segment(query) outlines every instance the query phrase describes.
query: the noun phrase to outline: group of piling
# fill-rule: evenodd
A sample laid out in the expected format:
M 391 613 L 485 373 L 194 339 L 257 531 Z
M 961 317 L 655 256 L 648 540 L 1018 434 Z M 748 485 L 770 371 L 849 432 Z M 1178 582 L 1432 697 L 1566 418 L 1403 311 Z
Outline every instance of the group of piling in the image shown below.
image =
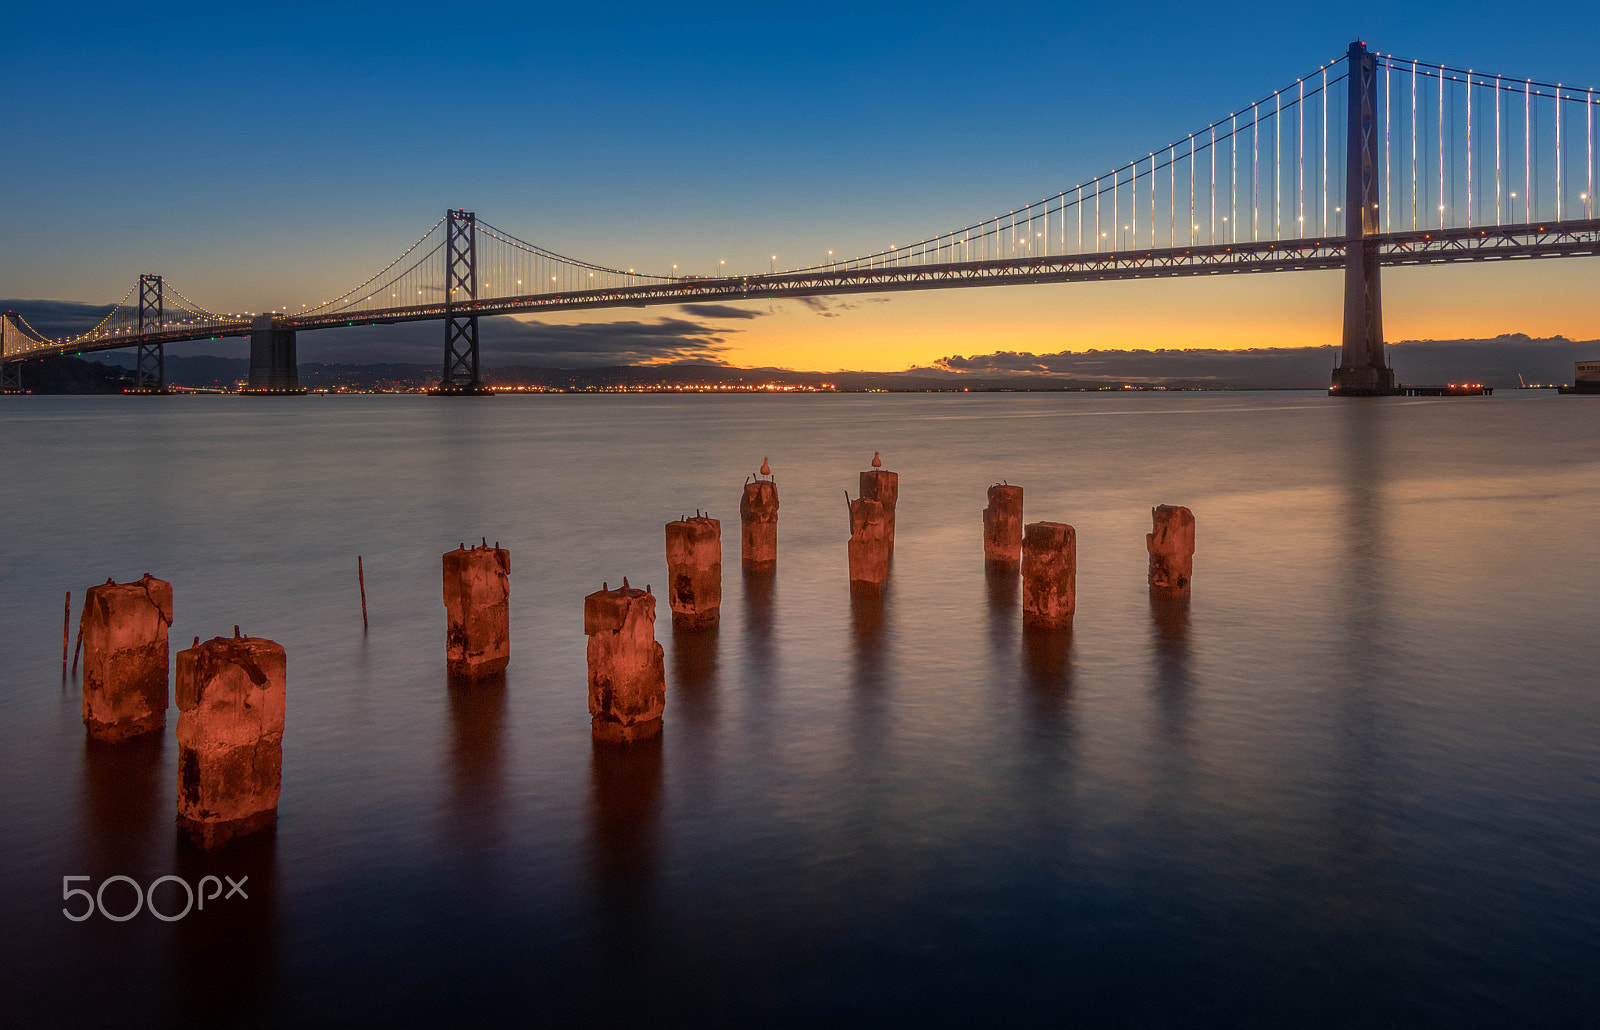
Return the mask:
M 233 636 L 195 642 L 177 655 L 178 825 L 193 842 L 208 848 L 273 824 L 280 792 L 287 660 L 284 648 L 271 640 L 245 636 L 236 625 Z M 111 744 L 164 729 L 168 700 L 168 630 L 173 620 L 173 586 L 146 573 L 137 582 L 90 587 L 80 617 L 79 638 L 85 661 L 82 691 L 83 719 L 90 739 Z M 607 583 L 584 598 L 589 704 L 595 742 L 632 744 L 660 733 L 665 704 L 664 649 L 655 638 L 656 600 L 649 585 L 640 590 L 625 579 L 615 590 Z M 988 564 L 1021 571 L 1023 624 L 1046 629 L 1070 626 L 1076 607 L 1077 542 L 1074 526 L 1050 521 L 1023 523 L 1023 487 L 1001 482 L 990 487 L 982 518 L 983 551 Z M 447 672 L 453 680 L 477 681 L 502 674 L 510 660 L 510 552 L 484 538 L 479 545 L 462 545 L 442 556 Z M 673 627 L 691 633 L 715 628 L 721 616 L 721 521 L 698 511 L 665 525 L 668 595 Z M 899 479 L 875 454 L 849 507 L 848 566 L 852 588 L 882 589 L 892 567 Z M 1187 507 L 1160 505 L 1152 509 L 1152 531 L 1146 536 L 1150 590 L 1183 595 L 1191 586 L 1196 520 Z M 739 505 L 741 566 L 751 574 L 771 573 L 777 565 L 778 485 L 765 458 L 760 471 L 747 478 Z
M 218 637 L 202 643 L 198 637 L 175 657 L 178 749 L 177 825 L 196 843 L 207 848 L 274 823 L 281 786 L 281 761 L 286 699 L 286 656 L 284 648 L 271 640 L 244 636 L 236 625 L 233 638 Z M 80 617 L 80 641 L 83 649 L 82 714 L 89 739 L 109 745 L 164 730 L 169 702 L 169 629 L 173 620 L 172 584 L 147 574 L 134 583 L 119 584 L 111 580 L 88 590 Z

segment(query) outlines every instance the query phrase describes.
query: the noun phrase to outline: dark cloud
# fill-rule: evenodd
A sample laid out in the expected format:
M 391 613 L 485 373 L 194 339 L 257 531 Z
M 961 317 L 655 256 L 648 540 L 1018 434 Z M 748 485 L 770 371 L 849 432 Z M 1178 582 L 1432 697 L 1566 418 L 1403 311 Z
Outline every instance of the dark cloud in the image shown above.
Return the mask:
M 611 365 L 673 362 L 726 363 L 721 354 L 728 349 L 728 337 L 738 330 L 713 327 L 702 322 L 665 316 L 651 321 L 600 322 L 565 325 L 490 316 L 480 320 L 480 346 L 485 366 L 518 365 L 559 368 L 585 368 Z M 443 327 L 438 321 L 323 330 L 298 334 L 298 349 L 301 360 L 361 363 L 380 362 L 440 362 L 443 348 Z
M 80 333 L 90 330 L 115 308 L 114 304 L 96 305 L 67 301 L 19 300 L 0 300 L 0 311 L 15 311 L 42 335 L 52 338 Z
M 680 305 L 679 310 L 692 317 L 706 319 L 752 319 L 768 315 L 770 311 L 758 311 L 718 304 L 702 304 L 693 303 Z

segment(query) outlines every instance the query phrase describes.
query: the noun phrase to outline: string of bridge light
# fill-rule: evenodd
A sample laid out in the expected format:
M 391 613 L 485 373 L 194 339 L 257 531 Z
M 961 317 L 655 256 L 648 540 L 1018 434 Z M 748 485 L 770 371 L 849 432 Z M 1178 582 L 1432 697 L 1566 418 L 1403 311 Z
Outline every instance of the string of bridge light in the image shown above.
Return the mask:
M 1477 215 L 1487 204 L 1479 202 L 1479 192 L 1488 192 L 1487 169 L 1477 169 L 1484 144 L 1474 116 L 1474 93 L 1486 89 L 1492 93 L 1493 197 L 1494 225 L 1501 226 L 1517 207 L 1515 144 L 1522 142 L 1521 193 L 1523 224 L 1537 220 L 1544 187 L 1539 167 L 1542 149 L 1536 142 L 1545 110 L 1553 114 L 1553 219 L 1566 220 L 1568 194 L 1574 189 L 1568 178 L 1567 137 L 1574 130 L 1562 120 L 1565 105 L 1582 105 L 1583 188 L 1577 195 L 1585 218 L 1593 218 L 1596 197 L 1595 122 L 1600 93 L 1593 88 L 1515 78 L 1380 54 L 1383 67 L 1384 167 L 1384 231 L 1394 231 L 1397 183 L 1409 186 L 1410 222 L 1412 231 L 1427 227 L 1417 207 L 1436 177 L 1438 196 L 1429 206 L 1437 210 L 1437 228 L 1445 228 L 1459 192 L 1467 228 L 1477 224 Z M 1437 92 L 1432 145 L 1424 147 L 1422 138 L 1427 97 L 1419 113 L 1419 96 L 1431 80 Z M 1395 145 L 1394 77 L 1402 76 L 1401 90 L 1410 87 L 1408 111 L 1402 108 L 1401 128 L 1410 132 Z M 1519 135 L 1515 106 L 1502 104 L 1502 93 L 1522 96 Z M 1409 175 L 1397 181 L 1394 171 L 1396 155 L 1409 164 Z M 1464 156 L 1465 190 L 1461 189 L 1455 172 L 1457 158 Z M 1465 147 L 1459 153 L 1453 143 L 1458 125 L 1465 130 Z M 1456 118 L 1457 86 L 1464 101 L 1464 119 Z M 1436 175 L 1428 175 L 1427 156 L 1434 159 Z M 1445 140 L 1447 127 L 1451 140 L 1447 159 Z
M 307 308 L 298 314 L 307 315 L 320 311 L 332 305 L 344 302 L 360 293 L 396 266 L 438 229 L 450 216 L 446 215 L 434 223 L 426 232 L 403 251 L 387 265 L 356 287 L 336 297 L 313 306 L 302 306 Z M 371 294 L 364 300 L 372 300 Z M 421 260 L 425 261 L 432 252 Z M 392 285 L 393 281 L 385 286 Z
M 890 244 L 889 249 L 856 258 L 826 262 L 795 270 L 801 272 L 907 264 L 943 259 L 943 254 L 960 252 L 965 260 L 995 258 L 1007 236 L 1014 250 L 1022 241 L 1015 235 L 1019 221 L 1027 221 L 1028 241 L 1044 239 L 1046 253 L 1058 243 L 1062 254 L 1068 253 L 1067 212 L 1078 209 L 1077 252 L 1085 252 L 1083 238 L 1089 227 L 1083 222 L 1083 210 L 1091 205 L 1095 211 L 1094 242 L 1110 236 L 1101 222 L 1102 208 L 1109 196 L 1113 227 L 1120 225 L 1124 209 L 1129 215 L 1130 246 L 1139 246 L 1137 223 L 1142 180 L 1148 180 L 1151 186 L 1149 231 L 1152 247 L 1159 234 L 1155 192 L 1159 171 L 1169 170 L 1168 237 L 1173 246 L 1181 245 L 1176 232 L 1177 191 L 1176 166 L 1188 160 L 1191 174 L 1190 246 L 1199 242 L 1194 168 L 1200 155 L 1210 153 L 1210 242 L 1238 242 L 1238 135 L 1247 131 L 1252 135 L 1252 237 L 1259 237 L 1260 123 L 1294 111 L 1299 121 L 1296 146 L 1297 226 L 1304 227 L 1304 104 L 1321 94 L 1323 99 L 1320 189 L 1324 224 L 1328 219 L 1328 89 L 1348 78 L 1348 69 L 1331 74 L 1344 58 L 1321 64 L 1317 70 L 1249 105 L 1250 120 L 1242 124 L 1238 113 L 1097 177 L 1016 210 L 907 245 Z M 1214 228 L 1217 214 L 1215 146 L 1230 144 L 1230 213 L 1221 220 L 1229 226 L 1227 240 Z M 1281 186 L 1283 149 L 1281 137 L 1275 140 L 1275 205 L 1278 209 L 1276 236 L 1281 236 Z M 1135 192 L 1132 206 L 1124 208 L 1122 195 L 1125 186 Z M 1050 216 L 1060 217 L 1058 235 L 1051 232 Z M 1035 232 L 1035 223 L 1044 218 L 1045 231 Z M 1314 79 L 1318 81 L 1308 90 L 1305 84 Z M 995 255 L 987 253 L 994 243 Z

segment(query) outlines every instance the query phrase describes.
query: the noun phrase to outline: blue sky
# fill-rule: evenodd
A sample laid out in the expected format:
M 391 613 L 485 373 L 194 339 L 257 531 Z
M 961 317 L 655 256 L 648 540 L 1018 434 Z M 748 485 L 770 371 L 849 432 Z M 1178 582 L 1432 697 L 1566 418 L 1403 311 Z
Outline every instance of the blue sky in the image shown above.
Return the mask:
M 1600 15 L 1591 7 L 1516 9 L 1504 4 L 1228 5 L 1153 3 L 1114 6 L 963 4 L 429 4 L 30 8 L 8 14 L 0 72 L 9 158 L 0 167 L 0 192 L 8 201 L 0 251 L 0 296 L 114 302 L 141 271 L 159 271 L 193 299 L 221 311 L 325 297 L 367 277 L 454 205 L 561 252 L 620 267 L 765 270 L 771 253 L 792 266 L 965 224 L 1067 187 L 1218 118 L 1341 53 L 1354 37 L 1388 53 L 1600 86 Z M 1137 289 L 1025 288 L 1013 300 L 896 298 L 870 332 L 970 317 L 974 333 L 994 322 L 997 302 L 1048 322 L 1085 305 L 1104 321 L 1155 296 L 1186 304 L 1193 293 L 1150 283 Z M 1280 282 L 1225 285 L 1224 290 L 1291 307 L 1337 286 Z M 1423 308 L 1447 309 L 1451 282 L 1481 293 L 1482 274 L 1417 281 Z M 1556 278 L 1567 293 L 1594 279 L 1588 262 L 1569 262 Z M 849 335 L 848 317 L 805 324 Z M 745 333 L 800 331 L 776 318 Z M 1496 322 L 1487 331 L 1540 331 Z

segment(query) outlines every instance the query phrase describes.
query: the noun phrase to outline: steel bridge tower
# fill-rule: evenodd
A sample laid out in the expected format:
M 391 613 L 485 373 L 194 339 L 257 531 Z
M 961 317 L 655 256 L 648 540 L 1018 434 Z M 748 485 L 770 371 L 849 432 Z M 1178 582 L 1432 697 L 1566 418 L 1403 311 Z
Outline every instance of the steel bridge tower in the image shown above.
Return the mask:
M 1377 127 L 1377 92 L 1376 59 L 1360 41 L 1351 43 L 1348 53 L 1348 107 L 1347 130 L 1345 299 L 1341 364 L 1333 371 L 1329 394 L 1341 396 L 1383 396 L 1397 393 L 1393 371 L 1388 365 L 1384 352 L 1378 244 L 1373 238 L 1380 230 L 1380 193 Z
M 446 211 L 447 228 L 445 254 L 445 345 L 441 382 L 430 394 L 447 396 L 487 395 L 490 391 L 482 386 L 480 376 L 478 317 L 476 313 L 465 315 L 457 313 L 462 306 L 474 311 L 477 294 L 475 213 L 456 209 Z
M 141 394 L 167 394 L 164 375 L 164 346 L 161 342 L 150 343 L 140 342 L 136 347 L 135 392 Z M 141 335 L 149 329 L 159 331 L 164 323 L 164 299 L 163 276 L 142 274 L 139 278 L 139 298 L 138 331 Z
M 8 318 L 0 318 L 0 393 L 25 393 L 22 382 L 22 362 L 4 362 L 4 353 Z

